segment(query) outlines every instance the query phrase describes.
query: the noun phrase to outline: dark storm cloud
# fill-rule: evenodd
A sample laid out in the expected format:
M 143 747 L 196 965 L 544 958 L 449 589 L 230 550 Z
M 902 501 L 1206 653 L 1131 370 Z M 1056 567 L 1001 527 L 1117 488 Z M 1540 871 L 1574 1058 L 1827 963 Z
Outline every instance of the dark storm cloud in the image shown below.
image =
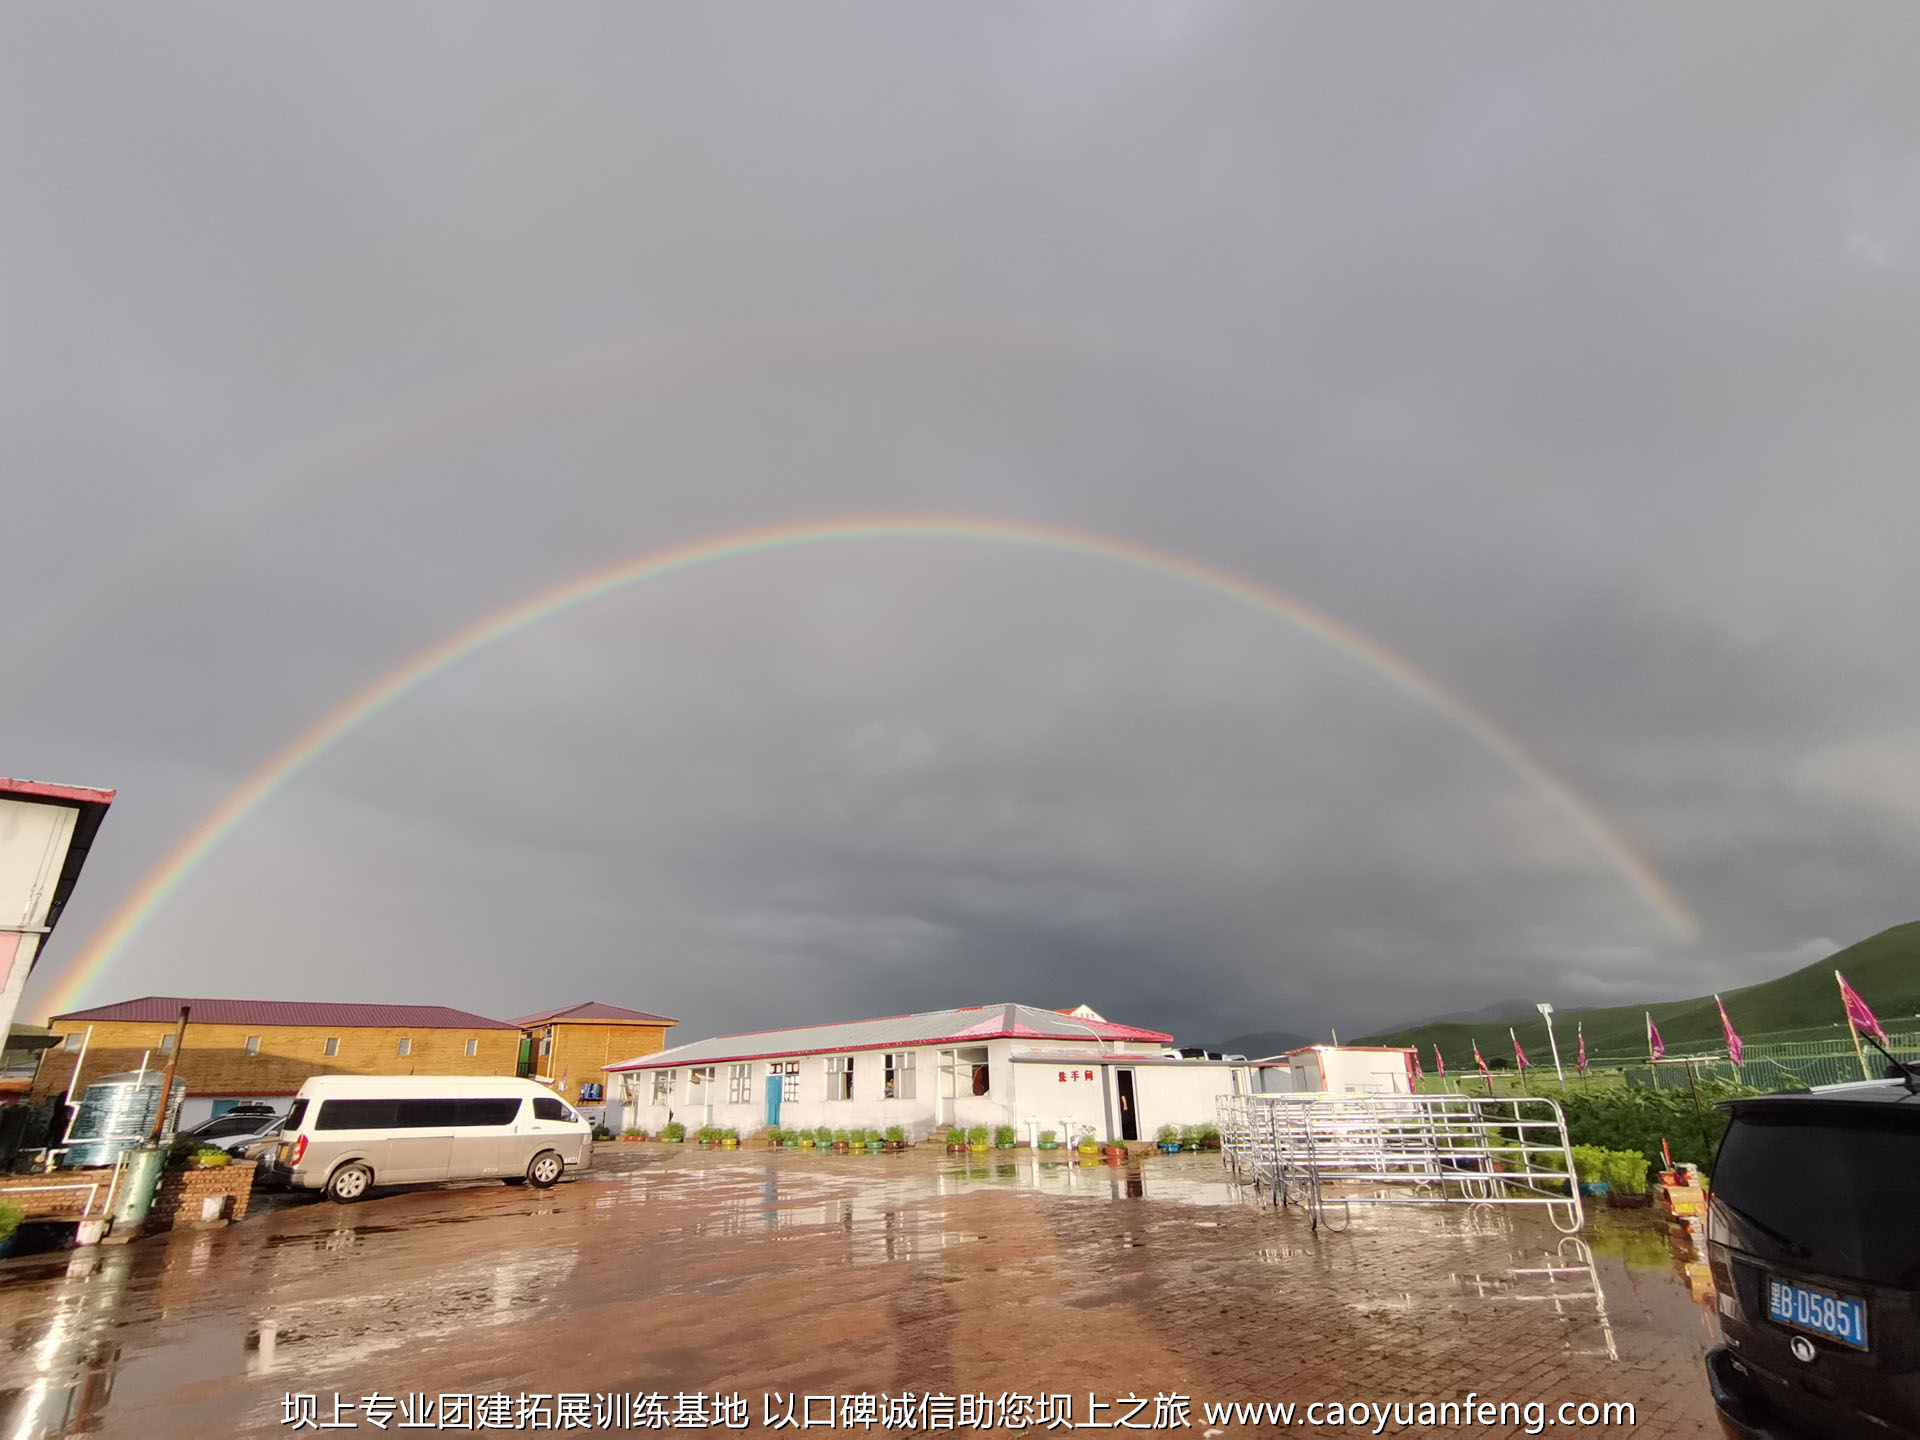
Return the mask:
M 796 516 L 920 508 L 1008 514 L 1129 536 L 1241 572 L 1355 624 L 1472 700 L 1612 820 L 1703 921 L 1688 947 L 1567 817 L 1460 730 L 1329 646 L 1219 598 L 1086 559 L 920 541 L 744 559 L 647 585 L 504 641 L 385 711 L 284 789 L 166 902 L 92 998 L 158 991 L 447 999 L 503 1014 L 590 995 L 682 1015 L 696 1032 L 1001 998 L 1095 1007 L 1195 1037 L 1389 1022 L 1519 995 L 1575 1003 L 1740 984 L 1910 915 L 1920 771 L 1913 721 L 1915 281 L 1918 23 L 1906 7 L 1424 11 L 1308 6 L 708 7 L 466 12 L 456 34 L 421 11 L 14 12 L 1 53 L 0 434 L 7 484 L 10 693 L 3 770 L 119 786 L 123 794 L 48 962 L 60 964 L 196 816 L 316 715 L 439 637 L 542 586 L 666 543 Z

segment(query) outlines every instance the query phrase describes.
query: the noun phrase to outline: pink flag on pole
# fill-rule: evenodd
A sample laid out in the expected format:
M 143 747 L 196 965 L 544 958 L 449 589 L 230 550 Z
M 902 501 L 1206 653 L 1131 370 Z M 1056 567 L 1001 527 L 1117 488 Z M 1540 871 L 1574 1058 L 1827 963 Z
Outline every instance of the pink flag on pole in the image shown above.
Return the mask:
M 1436 1060 L 1436 1068 L 1439 1077 L 1444 1078 L 1446 1073 L 1444 1062 L 1444 1058 L 1439 1046 L 1436 1044 L 1435 1048 Z
M 1647 1024 L 1650 1061 L 1656 1061 L 1664 1056 L 1666 1048 L 1657 1028 L 1651 1018 L 1650 1012 L 1647 1012 Z
M 1578 1033 L 1577 1048 L 1577 1072 L 1583 1076 L 1587 1067 L 1587 1056 L 1582 1022 Z
M 1884 1046 L 1891 1050 L 1891 1043 L 1885 1031 L 1871 1010 L 1836 969 L 1836 973 L 1847 1017 L 1854 1027 L 1873 1035 Z
M 1510 1036 L 1512 1040 L 1517 1063 L 1519 1068 L 1523 1071 L 1528 1067 L 1528 1059 L 1517 1038 L 1517 1033 L 1510 1026 Z
M 1409 1057 L 1411 1064 L 1413 1079 L 1416 1086 L 1424 1080 L 1424 1073 L 1416 1046 L 1410 1050 Z
M 1715 997 L 1730 1059 L 1736 1065 L 1742 1064 L 1743 1050 L 1742 1041 L 1732 1025 L 1720 997 L 1716 993 Z

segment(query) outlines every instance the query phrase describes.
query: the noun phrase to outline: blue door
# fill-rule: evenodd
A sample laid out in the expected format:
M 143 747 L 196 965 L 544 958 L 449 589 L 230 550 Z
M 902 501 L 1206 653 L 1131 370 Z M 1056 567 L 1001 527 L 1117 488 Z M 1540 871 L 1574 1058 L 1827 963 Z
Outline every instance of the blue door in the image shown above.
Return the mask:
M 771 1075 L 766 1078 L 766 1125 L 775 1127 L 779 1122 L 782 1094 L 782 1077 L 775 1075 Z

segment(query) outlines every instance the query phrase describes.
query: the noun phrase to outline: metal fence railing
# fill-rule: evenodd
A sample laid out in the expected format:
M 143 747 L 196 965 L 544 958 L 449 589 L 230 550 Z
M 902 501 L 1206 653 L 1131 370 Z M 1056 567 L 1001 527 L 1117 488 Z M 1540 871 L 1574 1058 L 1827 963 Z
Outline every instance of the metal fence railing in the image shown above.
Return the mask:
M 1685 1089 L 1690 1067 L 1695 1079 L 1735 1083 L 1765 1090 L 1796 1084 L 1809 1087 L 1853 1082 L 1882 1076 L 1886 1061 L 1870 1044 L 1857 1053 L 1850 1039 L 1845 1038 L 1747 1043 L 1742 1048 L 1742 1062 L 1736 1066 L 1722 1049 L 1694 1055 L 1668 1054 L 1659 1065 L 1649 1065 L 1643 1056 L 1596 1058 L 1592 1068 L 1621 1069 L 1628 1085 Z M 1889 1032 L 1890 1052 L 1905 1061 L 1920 1060 L 1920 1031 Z
M 1345 1229 L 1352 1205 L 1532 1205 L 1542 1207 L 1557 1229 L 1576 1234 L 1584 1220 L 1562 1111 L 1553 1100 L 1526 1096 L 1299 1094 L 1218 1096 L 1217 1106 L 1224 1161 L 1278 1205 L 1301 1205 L 1315 1228 Z

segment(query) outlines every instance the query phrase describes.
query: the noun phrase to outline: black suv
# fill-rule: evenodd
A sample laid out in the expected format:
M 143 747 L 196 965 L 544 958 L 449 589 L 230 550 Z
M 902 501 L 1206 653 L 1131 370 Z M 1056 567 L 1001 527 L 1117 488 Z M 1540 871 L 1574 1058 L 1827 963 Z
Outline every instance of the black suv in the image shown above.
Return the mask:
M 1920 1098 L 1909 1081 L 1896 1080 L 1722 1102 L 1731 1121 L 1712 1171 L 1708 1225 L 1709 1250 L 1724 1343 L 1706 1357 L 1709 1380 L 1725 1431 L 1737 1440 L 1920 1439 Z

